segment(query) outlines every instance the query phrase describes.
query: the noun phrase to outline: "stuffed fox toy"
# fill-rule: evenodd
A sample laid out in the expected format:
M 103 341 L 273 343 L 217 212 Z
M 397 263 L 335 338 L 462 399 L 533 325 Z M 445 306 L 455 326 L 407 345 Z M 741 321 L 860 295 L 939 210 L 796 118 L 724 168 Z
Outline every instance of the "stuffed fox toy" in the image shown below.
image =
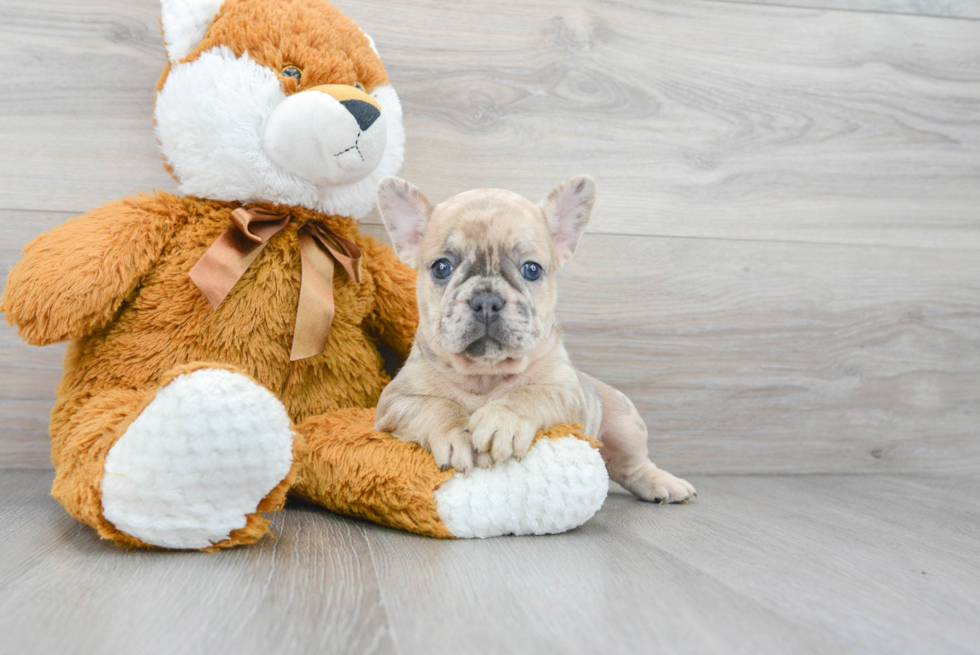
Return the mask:
M 71 339 L 50 425 L 55 479 L 52 493 L 71 514 L 121 546 L 212 549 L 252 543 L 268 531 L 267 512 L 279 510 L 289 491 L 333 510 L 431 536 L 459 537 L 558 532 L 580 525 L 600 507 L 607 489 L 606 470 L 594 445 L 570 426 L 551 429 L 524 460 L 465 475 L 439 470 L 427 451 L 373 430 L 373 407 L 388 381 L 379 347 L 405 358 L 417 323 L 415 272 L 399 262 L 390 248 L 359 232 L 355 220 L 373 209 L 377 181 L 398 171 L 405 149 L 401 107 L 370 37 L 325 0 L 162 0 L 162 27 L 169 61 L 157 86 L 155 119 L 165 165 L 179 183 L 180 196 L 161 192 L 113 201 L 34 239 L 9 277 L 1 309 L 27 342 L 38 346 Z

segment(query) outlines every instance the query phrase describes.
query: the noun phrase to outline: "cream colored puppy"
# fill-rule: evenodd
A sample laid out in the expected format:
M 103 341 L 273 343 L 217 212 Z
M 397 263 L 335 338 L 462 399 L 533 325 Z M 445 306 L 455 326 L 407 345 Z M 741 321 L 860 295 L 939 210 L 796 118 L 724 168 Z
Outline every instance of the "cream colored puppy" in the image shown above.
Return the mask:
M 439 465 L 463 471 L 527 454 L 537 430 L 575 421 L 604 443 L 601 450 L 611 478 L 641 498 L 656 502 L 684 502 L 696 494 L 692 485 L 655 466 L 648 458 L 647 428 L 631 401 L 617 390 L 576 370 L 569 360 L 555 316 L 557 270 L 572 256 L 590 215 L 595 196 L 593 179 L 582 175 L 562 183 L 538 206 L 513 192 L 486 188 L 462 193 L 434 207 L 416 187 L 398 178 L 384 178 L 378 188 L 378 208 L 401 259 L 419 270 L 416 290 L 421 318 L 409 360 L 379 398 L 376 428 L 429 449 Z

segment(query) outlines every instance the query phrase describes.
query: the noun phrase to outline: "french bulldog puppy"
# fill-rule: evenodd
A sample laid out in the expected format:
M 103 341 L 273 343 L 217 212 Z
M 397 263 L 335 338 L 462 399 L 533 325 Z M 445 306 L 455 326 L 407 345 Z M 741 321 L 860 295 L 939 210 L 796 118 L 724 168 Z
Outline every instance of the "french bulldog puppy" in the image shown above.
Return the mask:
M 656 502 L 686 502 L 697 493 L 692 485 L 655 466 L 648 458 L 647 428 L 632 402 L 619 391 L 575 369 L 562 343 L 562 332 L 555 319 L 556 272 L 572 256 L 590 216 L 596 193 L 593 179 L 582 175 L 559 184 L 540 205 L 506 190 L 482 189 L 464 192 L 434 207 L 411 183 L 389 176 L 378 187 L 378 208 L 400 258 L 418 270 L 417 293 L 420 321 L 408 362 L 380 395 L 375 428 L 428 449 L 440 466 L 463 472 L 527 454 L 537 430 L 575 421 L 603 443 L 601 450 L 611 478 L 644 500 Z

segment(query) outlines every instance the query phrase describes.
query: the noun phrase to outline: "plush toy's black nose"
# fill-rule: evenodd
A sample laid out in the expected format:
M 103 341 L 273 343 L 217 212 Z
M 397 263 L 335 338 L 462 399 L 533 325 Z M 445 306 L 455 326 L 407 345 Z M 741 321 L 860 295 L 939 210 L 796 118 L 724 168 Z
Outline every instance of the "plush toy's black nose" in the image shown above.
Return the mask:
M 354 99 L 349 99 L 340 102 L 356 120 L 362 132 L 368 129 L 377 119 L 380 115 L 380 111 L 376 107 L 365 101 Z
M 500 296 L 493 294 L 483 294 L 473 297 L 469 302 L 469 306 L 484 322 L 488 323 L 496 319 L 504 306 L 505 302 Z

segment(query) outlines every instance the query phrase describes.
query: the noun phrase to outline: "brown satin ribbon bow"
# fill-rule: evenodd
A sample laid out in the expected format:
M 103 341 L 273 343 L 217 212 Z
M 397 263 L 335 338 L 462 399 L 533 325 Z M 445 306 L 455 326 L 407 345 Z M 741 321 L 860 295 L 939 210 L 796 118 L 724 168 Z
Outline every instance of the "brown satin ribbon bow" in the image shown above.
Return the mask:
M 320 354 L 325 348 L 335 310 L 333 295 L 334 262 L 339 263 L 353 280 L 360 284 L 360 250 L 357 245 L 333 232 L 319 223 L 309 222 L 299 232 L 302 277 L 290 358 L 292 362 Z M 215 241 L 190 271 L 190 278 L 206 297 L 214 309 L 218 307 L 272 237 L 288 225 L 291 217 L 289 213 L 255 207 L 250 209 L 238 208 L 231 213 L 232 224 Z

